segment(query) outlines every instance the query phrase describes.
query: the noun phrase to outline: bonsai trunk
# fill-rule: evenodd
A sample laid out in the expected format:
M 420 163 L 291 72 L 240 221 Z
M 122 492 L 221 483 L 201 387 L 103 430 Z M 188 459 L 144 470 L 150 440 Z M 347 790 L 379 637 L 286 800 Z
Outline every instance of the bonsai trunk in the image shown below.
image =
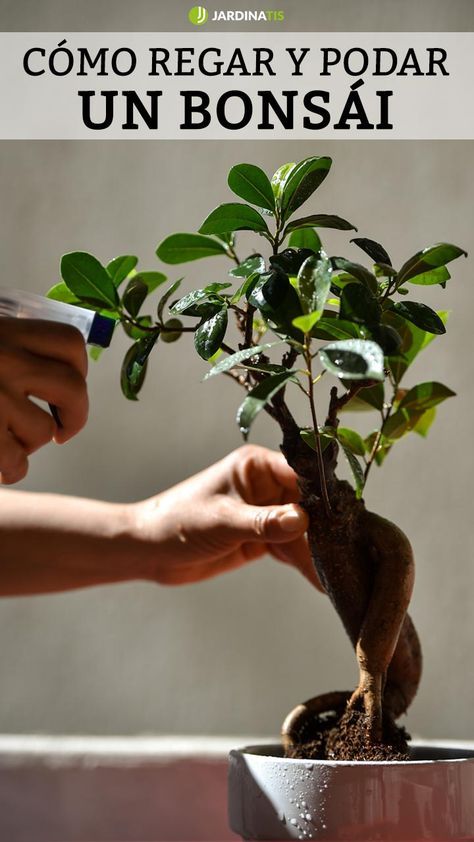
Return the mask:
M 395 726 L 395 720 L 406 711 L 416 693 L 421 673 L 421 648 L 413 624 L 406 612 L 412 592 L 414 577 L 413 555 L 408 539 L 393 523 L 367 510 L 350 485 L 334 476 L 339 446 L 333 441 L 324 452 L 325 481 L 330 504 L 330 512 L 324 504 L 316 456 L 301 439 L 299 429 L 282 401 L 277 410 L 284 435 L 282 451 L 299 478 L 302 503 L 309 516 L 308 542 L 313 560 L 324 588 L 341 619 L 355 650 L 359 668 L 359 683 L 354 692 L 328 694 L 310 700 L 290 713 L 283 726 L 283 740 L 287 753 L 296 756 L 329 756 L 340 759 L 401 759 L 407 752 L 406 733 Z

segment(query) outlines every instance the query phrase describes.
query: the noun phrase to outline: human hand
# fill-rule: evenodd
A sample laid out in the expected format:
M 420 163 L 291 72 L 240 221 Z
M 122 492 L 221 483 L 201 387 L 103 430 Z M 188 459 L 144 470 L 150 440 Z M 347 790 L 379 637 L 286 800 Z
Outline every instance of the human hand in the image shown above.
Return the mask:
M 305 535 L 308 523 L 307 515 L 297 504 L 299 497 L 296 476 L 281 454 L 260 447 L 247 445 L 235 451 L 216 464 L 161 494 L 133 506 L 136 536 L 150 557 L 151 577 L 162 584 L 179 585 L 203 580 L 243 565 L 268 553 L 277 559 L 298 568 L 316 588 L 322 588 L 310 557 Z
M 0 319 L 0 483 L 11 484 L 23 479 L 28 470 L 28 456 L 51 440 L 62 444 L 77 433 L 86 423 L 88 411 L 88 402 L 85 378 L 87 373 L 87 357 L 84 340 L 78 330 L 69 326 L 41 320 L 1 318 Z M 32 397 L 41 399 L 57 407 L 62 426 L 58 427 L 48 411 L 32 401 Z

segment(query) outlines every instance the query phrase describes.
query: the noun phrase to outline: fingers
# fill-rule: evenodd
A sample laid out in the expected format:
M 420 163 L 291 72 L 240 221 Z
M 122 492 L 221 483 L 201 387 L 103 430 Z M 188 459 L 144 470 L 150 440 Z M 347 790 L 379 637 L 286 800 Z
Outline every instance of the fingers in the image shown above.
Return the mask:
M 0 397 L 0 418 L 5 429 L 12 431 L 15 437 L 28 455 L 34 452 L 51 441 L 56 434 L 56 425 L 51 415 L 26 398 L 20 398 L 15 395 L 10 395 L 6 403 Z
M 14 416 L 12 431 L 23 441 L 29 441 L 33 436 L 33 450 L 38 435 L 32 428 L 27 435 L 24 429 L 32 423 L 32 409 L 26 417 L 27 402 L 23 399 L 33 396 L 57 406 L 63 427 L 59 429 L 55 428 L 54 433 L 55 440 L 59 443 L 67 441 L 85 425 L 88 414 L 88 401 L 86 383 L 84 378 L 77 368 L 64 362 L 38 356 L 27 351 L 4 347 L 0 349 L 0 394 L 2 395 L 3 421 Z M 24 414 L 21 423 L 21 430 L 17 429 L 19 401 Z M 44 421 L 38 436 L 42 440 Z
M 235 487 L 240 495 L 246 502 L 261 505 L 268 505 L 272 503 L 278 503 L 297 502 L 300 496 L 296 475 L 287 463 L 282 454 L 265 448 L 252 445 L 246 445 L 233 452 L 231 456 Z
M 23 447 L 13 435 L 6 429 L 0 431 L 0 480 L 2 484 L 9 485 L 18 482 L 26 476 L 28 469 L 28 462 L 27 455 Z
M 88 368 L 88 361 L 85 343 L 81 334 L 76 328 L 59 323 L 42 320 L 2 319 L 1 336 L 2 343 L 15 346 L 36 355 L 53 359 L 71 366 L 85 379 Z
M 271 545 L 269 549 L 273 556 L 279 561 L 297 568 L 316 589 L 325 594 L 325 590 L 320 580 L 310 554 L 307 539 L 303 536 L 287 543 Z
M 291 541 L 304 534 L 308 526 L 308 517 L 302 508 L 294 504 L 263 507 L 251 506 L 244 503 L 236 503 L 230 510 L 227 526 L 234 534 L 236 539 L 243 541 L 259 541 L 263 543 L 283 543 Z

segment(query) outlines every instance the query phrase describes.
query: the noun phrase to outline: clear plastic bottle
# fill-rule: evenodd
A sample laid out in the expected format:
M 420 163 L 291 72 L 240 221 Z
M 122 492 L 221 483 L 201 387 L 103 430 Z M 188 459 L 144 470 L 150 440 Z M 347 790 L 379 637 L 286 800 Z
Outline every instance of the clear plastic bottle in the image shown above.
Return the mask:
M 105 348 L 109 346 L 115 325 L 115 321 L 86 308 L 57 301 L 28 292 L 14 289 L 0 289 L 0 317 L 40 319 L 68 324 L 77 328 L 81 333 L 88 344 L 94 345 Z

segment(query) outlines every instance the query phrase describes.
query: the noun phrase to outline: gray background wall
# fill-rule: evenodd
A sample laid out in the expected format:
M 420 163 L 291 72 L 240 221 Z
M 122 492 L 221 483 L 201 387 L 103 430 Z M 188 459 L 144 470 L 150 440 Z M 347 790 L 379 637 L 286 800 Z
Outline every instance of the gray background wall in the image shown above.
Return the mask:
M 269 560 L 198 586 L 170 589 L 134 584 L 49 597 L 0 602 L 0 730 L 65 732 L 274 733 L 294 702 L 324 690 L 350 687 L 357 678 L 351 649 L 329 604 L 291 570 Z M 226 200 L 225 174 L 233 163 L 249 159 L 271 172 L 283 161 L 320 153 L 334 156 L 334 170 L 310 206 L 325 212 L 337 212 L 357 223 L 361 233 L 385 243 L 397 262 L 438 239 L 456 242 L 473 252 L 474 146 L 459 142 L 309 142 L 2 142 L 0 149 L 2 283 L 42 292 L 57 279 L 59 257 L 65 250 L 86 249 L 106 259 L 124 251 L 141 255 L 144 268 L 156 267 L 155 246 L 168 232 L 197 228 L 211 206 Z M 411 382 L 437 378 L 458 391 L 459 397 L 443 406 L 428 440 L 407 439 L 380 472 L 374 470 L 367 496 L 368 505 L 397 522 L 411 536 L 419 566 L 412 611 L 425 647 L 425 679 L 409 716 L 408 727 L 427 736 L 473 736 L 472 603 L 474 595 L 472 517 L 472 261 L 457 262 L 448 290 L 428 290 L 427 304 L 453 309 L 448 337 L 439 339 L 414 367 Z M 48 447 L 34 457 L 29 476 L 19 487 L 125 501 L 153 494 L 216 460 L 241 443 L 233 419 L 239 395 L 225 380 L 201 385 L 204 367 L 183 343 L 156 354 L 140 404 L 129 404 L 121 397 L 117 382 L 119 361 L 126 344 L 121 340 L 90 372 L 91 415 L 87 430 L 64 448 Z M 185 29 L 188 3 L 126 2 L 4 2 L 0 3 L 3 30 Z M 471 2 L 380 2 L 328 2 L 286 3 L 288 29 L 400 29 L 473 29 L 474 9 Z M 277 447 L 278 435 L 266 419 L 259 419 L 252 440 Z M 357 255 L 343 233 L 333 232 L 325 238 L 329 251 Z M 227 268 L 217 260 L 206 267 L 206 279 L 221 279 Z M 202 263 L 185 270 L 189 286 L 202 277 Z

